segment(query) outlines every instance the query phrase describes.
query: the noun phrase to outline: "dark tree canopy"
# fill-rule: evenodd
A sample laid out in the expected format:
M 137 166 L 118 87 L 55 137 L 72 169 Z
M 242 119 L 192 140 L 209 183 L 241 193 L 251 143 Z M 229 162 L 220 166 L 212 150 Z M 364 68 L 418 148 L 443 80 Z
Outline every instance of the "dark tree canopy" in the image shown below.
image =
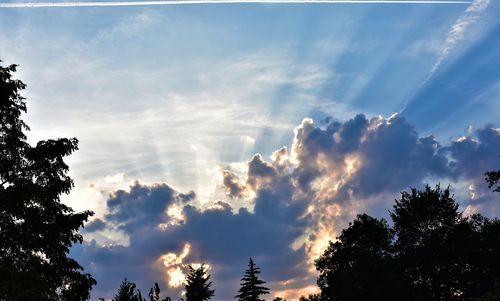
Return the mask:
M 260 274 L 260 268 L 256 267 L 255 263 L 253 261 L 251 257 L 249 260 L 248 267 L 241 281 L 241 286 L 239 290 L 239 294 L 234 297 L 241 301 L 264 301 L 259 297 L 265 294 L 269 294 L 269 288 L 262 286 L 266 282 L 258 278 L 258 274 Z
M 207 274 L 207 269 L 204 264 L 199 267 L 195 269 L 191 266 L 188 267 L 190 271 L 186 278 L 186 283 L 185 287 L 186 293 L 186 301 L 203 301 L 211 299 L 214 295 L 215 290 L 211 290 L 210 288 L 212 284 L 210 280 L 210 275 Z
M 335 243 L 331 243 L 325 252 L 316 262 L 317 269 L 320 273 L 318 284 L 321 289 L 321 296 L 323 300 L 395 300 L 403 298 L 397 284 L 399 281 L 392 258 L 393 250 L 393 232 L 383 219 L 377 219 L 364 214 L 358 216 L 341 234 Z M 393 285 L 394 289 L 386 290 Z
M 34 147 L 28 143 L 24 132 L 30 130 L 21 118 L 21 114 L 26 112 L 26 102 L 19 92 L 26 87 L 21 81 L 13 78 L 13 74 L 16 70 L 16 64 L 5 67 L 0 66 L 0 299 L 9 300 L 85 300 L 89 298 L 91 287 L 97 283 L 90 275 L 82 272 L 83 268 L 74 260 L 68 257 L 69 248 L 75 243 L 82 243 L 82 237 L 77 231 L 93 213 L 89 211 L 76 213 L 69 207 L 60 202 L 60 195 L 69 192 L 73 186 L 71 178 L 67 175 L 68 167 L 62 159 L 77 149 L 78 140 L 74 138 L 40 141 Z
M 485 179 L 488 184 L 488 188 L 494 189 L 492 190 L 495 192 L 496 192 L 500 193 L 500 170 L 496 170 L 498 171 L 489 171 L 485 173 L 486 178 Z
M 155 282 L 154 286 L 151 288 L 148 294 L 149 301 L 159 301 L 160 299 L 160 289 L 158 283 Z
M 331 243 L 325 252 L 315 263 L 320 274 L 318 284 L 321 290 L 320 300 L 479 300 L 494 293 L 500 279 L 500 221 L 496 219 L 490 220 L 478 214 L 464 218 L 448 188 L 444 190 L 438 185 L 434 188 L 427 186 L 421 191 L 412 188 L 410 192 L 402 192 L 391 213 L 393 224 L 392 228 L 382 219 L 376 219 L 366 215 L 360 215 L 343 231 L 335 243 Z
M 136 288 L 136 284 L 132 282 L 129 282 L 126 277 L 120 285 L 119 289 L 116 295 L 114 296 L 113 301 L 143 301 L 146 299 L 143 299 L 140 290 Z
M 299 301 L 321 301 L 322 299 L 320 294 L 311 294 L 307 297 L 304 296 L 300 297 Z

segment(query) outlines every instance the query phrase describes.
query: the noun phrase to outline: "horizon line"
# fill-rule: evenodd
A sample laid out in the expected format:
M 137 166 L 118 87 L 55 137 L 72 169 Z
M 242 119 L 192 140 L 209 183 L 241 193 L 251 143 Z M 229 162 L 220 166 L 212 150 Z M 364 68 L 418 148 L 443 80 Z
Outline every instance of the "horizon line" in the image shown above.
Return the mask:
M 162 0 L 157 1 L 96 1 L 74 2 L 38 2 L 10 3 L 0 2 L 0 8 L 42 8 L 81 7 L 112 7 L 135 6 L 148 6 L 171 5 L 184 5 L 207 4 L 257 4 L 261 3 L 278 4 L 471 4 L 473 1 L 453 0 L 368 0 Z

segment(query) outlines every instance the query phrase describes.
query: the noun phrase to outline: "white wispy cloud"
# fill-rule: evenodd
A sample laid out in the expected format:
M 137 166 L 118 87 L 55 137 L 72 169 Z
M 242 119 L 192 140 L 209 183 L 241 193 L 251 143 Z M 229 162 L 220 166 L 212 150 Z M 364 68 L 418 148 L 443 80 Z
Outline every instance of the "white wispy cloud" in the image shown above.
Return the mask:
M 0 8 L 33 8 L 56 7 L 106 7 L 129 6 L 145 6 L 170 5 L 224 4 L 255 3 L 265 3 L 288 4 L 298 3 L 317 4 L 464 4 L 471 3 L 470 1 L 450 0 L 170 0 L 168 1 L 123 1 L 111 2 L 107 1 L 95 2 L 37 2 L 15 3 L 0 3 Z
M 439 56 L 437 60 L 431 69 L 424 83 L 428 81 L 442 64 L 444 60 L 448 57 L 451 51 L 460 41 L 464 39 L 464 35 L 467 30 L 470 26 L 476 22 L 482 12 L 485 11 L 489 4 L 491 0 L 474 0 L 471 4 L 465 11 L 456 21 L 451 27 L 450 31 L 448 33 L 443 47 L 441 48 Z

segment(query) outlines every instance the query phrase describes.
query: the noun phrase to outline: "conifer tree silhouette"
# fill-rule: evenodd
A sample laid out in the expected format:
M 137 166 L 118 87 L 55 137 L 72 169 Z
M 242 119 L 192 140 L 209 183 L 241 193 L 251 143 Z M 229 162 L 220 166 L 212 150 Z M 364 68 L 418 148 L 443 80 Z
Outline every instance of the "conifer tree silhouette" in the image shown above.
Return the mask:
M 243 278 L 241 280 L 241 286 L 239 290 L 239 294 L 234 297 L 240 301 L 264 301 L 258 297 L 265 294 L 269 294 L 269 288 L 262 286 L 266 282 L 259 279 L 257 275 L 260 274 L 260 268 L 256 267 L 251 257 L 249 260 L 248 267 Z
M 195 269 L 190 265 L 189 267 L 190 271 L 186 278 L 186 283 L 185 287 L 186 293 L 186 301 L 203 301 L 211 299 L 214 295 L 215 290 L 211 290 L 210 288 L 212 284 L 210 280 L 210 275 L 207 274 L 207 268 L 203 263 L 199 268 Z

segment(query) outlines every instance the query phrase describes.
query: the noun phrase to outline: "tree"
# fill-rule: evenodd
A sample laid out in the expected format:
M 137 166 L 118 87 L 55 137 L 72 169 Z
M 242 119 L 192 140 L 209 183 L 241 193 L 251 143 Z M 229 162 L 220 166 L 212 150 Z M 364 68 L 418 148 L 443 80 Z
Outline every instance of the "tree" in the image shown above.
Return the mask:
M 202 301 L 211 299 L 214 295 L 215 290 L 211 290 L 210 288 L 212 284 L 210 280 L 210 275 L 207 275 L 207 269 L 203 263 L 201 266 L 195 269 L 190 264 L 189 269 L 190 271 L 186 278 L 186 283 L 185 287 L 186 293 L 186 301 Z
M 302 296 L 299 298 L 299 301 L 322 301 L 321 296 L 320 294 L 310 294 L 308 297 Z
M 69 139 L 65 138 L 42 141 L 33 146 L 28 143 L 25 133 L 29 128 L 21 118 L 21 114 L 26 112 L 25 98 L 20 95 L 20 91 L 26 88 L 22 81 L 13 78 L 13 74 L 16 70 L 16 64 L 5 67 L 0 66 L 0 299 L 7 300 L 85 300 L 89 298 L 91 287 L 97 283 L 89 274 L 82 273 L 83 269 L 75 260 L 68 257 L 69 250 L 73 243 L 82 243 L 82 237 L 77 231 L 93 213 L 89 211 L 76 213 L 69 207 L 60 202 L 61 194 L 70 192 L 74 181 L 67 175 L 68 167 L 62 159 L 77 149 L 78 142 L 76 138 Z
M 136 288 L 136 284 L 132 282 L 129 282 L 126 277 L 120 285 L 119 289 L 116 295 L 114 296 L 113 301 L 146 301 L 142 297 L 140 290 Z
M 239 290 L 239 294 L 234 297 L 241 301 L 264 301 L 258 297 L 265 294 L 269 294 L 269 288 L 261 286 L 267 282 L 259 279 L 257 275 L 260 274 L 260 268 L 256 267 L 251 257 L 248 264 L 248 268 L 245 272 L 245 274 L 241 280 L 241 286 Z
M 160 299 L 160 289 L 158 285 L 159 284 L 155 282 L 154 287 L 151 288 L 149 294 L 148 293 L 149 301 L 159 301 Z
M 377 219 L 364 214 L 359 216 L 342 231 L 336 242 L 331 242 L 321 257 L 315 261 L 316 268 L 320 273 L 317 283 L 321 290 L 321 300 L 394 300 L 403 299 L 403 289 L 398 278 L 392 256 L 393 249 L 392 245 L 394 234 L 384 219 Z M 387 290 L 388 286 L 393 289 Z
M 402 274 L 411 285 L 413 295 L 419 295 L 423 298 L 437 300 L 441 298 L 452 298 L 455 289 L 454 280 L 459 272 L 455 262 L 458 258 L 451 260 L 455 254 L 450 254 L 449 244 L 454 242 L 448 240 L 462 219 L 461 214 L 458 210 L 458 206 L 448 188 L 442 190 L 438 184 L 434 189 L 427 185 L 422 192 L 414 188 L 409 192 L 402 192 L 400 199 L 396 200 L 391 217 L 394 223 L 394 228 L 397 239 L 395 246 L 398 265 L 403 269 Z
M 488 184 L 488 188 L 493 188 L 493 191 L 500 193 L 500 170 L 496 170 L 498 171 L 489 171 L 485 173 L 486 178 L 485 179 Z
M 393 229 L 382 219 L 375 219 L 365 214 L 359 216 L 343 230 L 335 243 L 330 242 L 329 247 L 315 263 L 319 272 L 318 285 L 321 290 L 320 300 L 475 300 L 495 296 L 500 278 L 500 221 L 496 219 L 489 219 L 477 214 L 464 218 L 448 188 L 443 190 L 438 184 L 434 188 L 427 186 L 421 191 L 414 189 L 401 193 L 401 197 L 397 199 L 390 215 L 393 222 Z
M 148 294 L 148 297 L 149 301 L 160 301 L 160 290 L 158 283 L 155 282 L 154 286 L 151 288 Z M 162 301 L 171 301 L 171 299 L 170 297 L 166 297 L 162 299 L 161 300 Z

